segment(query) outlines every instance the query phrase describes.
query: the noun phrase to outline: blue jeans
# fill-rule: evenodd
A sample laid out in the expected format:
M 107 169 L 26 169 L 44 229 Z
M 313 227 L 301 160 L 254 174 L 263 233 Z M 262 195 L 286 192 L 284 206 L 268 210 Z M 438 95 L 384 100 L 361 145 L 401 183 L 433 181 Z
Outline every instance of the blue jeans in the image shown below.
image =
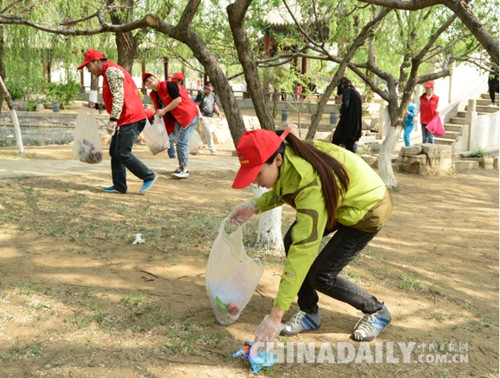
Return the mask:
M 422 143 L 427 143 L 434 144 L 434 136 L 427 130 L 426 125 L 428 124 L 423 124 L 421 125 L 422 131 Z
M 175 125 L 175 135 L 177 139 L 177 153 L 178 157 L 179 165 L 183 167 L 187 167 L 189 154 L 189 139 L 197 124 L 199 120 L 198 114 L 193 120 L 186 128 L 182 127 L 176 120 Z
M 404 126 L 404 142 L 406 147 L 411 146 L 410 135 L 414 128 L 414 127 L 413 123 L 411 126 Z
M 174 137 L 174 132 L 172 132 L 169 136 L 169 140 L 170 146 L 168 149 L 168 155 L 171 159 L 175 158 L 175 154 Z
M 316 290 L 333 298 L 351 305 L 364 313 L 371 314 L 383 308 L 383 303 L 351 281 L 338 275 L 359 253 L 377 233 L 370 233 L 337 224 L 333 230 L 325 230 L 324 236 L 332 232 L 336 231 L 332 238 L 318 255 L 310 268 L 304 281 L 298 293 L 298 304 L 301 310 L 311 314 L 318 312 L 317 303 L 319 299 Z M 291 235 L 295 222 L 290 228 L 284 238 L 285 251 L 287 255 L 292 242 Z
M 109 149 L 109 153 L 111 157 L 111 166 L 113 183 L 113 187 L 120 192 L 126 193 L 127 189 L 126 178 L 126 169 L 130 170 L 132 173 L 140 179 L 146 181 L 153 179 L 155 174 L 137 158 L 132 153 L 132 147 L 139 134 L 139 130 L 144 128 L 145 120 L 120 126 L 112 137 Z

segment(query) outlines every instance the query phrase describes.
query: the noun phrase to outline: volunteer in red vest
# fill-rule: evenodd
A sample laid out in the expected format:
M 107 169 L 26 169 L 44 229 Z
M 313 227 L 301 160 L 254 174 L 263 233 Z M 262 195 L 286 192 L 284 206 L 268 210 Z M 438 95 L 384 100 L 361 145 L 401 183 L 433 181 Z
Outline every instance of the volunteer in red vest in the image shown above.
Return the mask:
M 156 174 L 132 154 L 132 146 L 145 125 L 146 117 L 143 104 L 136 85 L 128 72 L 122 67 L 106 59 L 103 53 L 92 49 L 84 52 L 84 61 L 77 69 L 87 67 L 88 71 L 97 76 L 103 76 L 102 96 L 106 109 L 110 116 L 107 126 L 107 131 L 112 136 L 109 149 L 112 173 L 113 185 L 101 188 L 106 192 L 127 193 L 126 168 L 144 182 L 140 190 L 144 192 L 150 188 L 157 178 Z M 89 96 L 89 106 L 92 106 L 96 96 Z
M 155 86 L 147 86 L 145 81 L 149 76 L 155 76 L 149 73 L 144 73 L 142 76 L 143 83 L 150 91 L 149 95 L 153 103 L 155 110 L 155 114 L 157 109 L 162 109 L 166 106 L 158 96 L 158 91 L 161 83 L 165 83 L 161 85 L 162 87 L 162 91 L 165 89 L 166 82 L 161 82 L 158 80 L 153 80 Z M 175 158 L 175 149 L 173 141 L 175 126 L 175 119 L 170 113 L 166 113 L 163 117 L 164 124 L 168 134 L 169 138 L 170 146 L 168 150 L 168 154 L 171 159 Z
M 189 139 L 199 120 L 198 108 L 185 89 L 180 87 L 175 81 L 161 81 L 151 73 L 145 73 L 143 76 L 143 81 L 146 87 L 151 90 L 153 103 L 155 104 L 156 114 L 164 119 L 168 119 L 168 113 L 174 118 L 174 131 L 177 142 L 177 154 L 179 163 L 179 167 L 172 173 L 173 177 L 181 179 L 189 177 L 189 172 L 187 168 L 189 153 Z M 171 134 L 172 126 L 171 121 L 166 123 L 167 131 Z M 180 73 L 177 73 L 172 77 L 184 80 L 184 76 Z M 165 107 L 161 107 L 160 102 Z
M 416 110 L 416 114 L 420 112 L 420 119 L 422 134 L 422 143 L 429 143 L 434 144 L 434 137 L 431 132 L 426 129 L 426 125 L 433 119 L 435 115 L 439 114 L 438 107 L 439 97 L 434 94 L 434 85 L 433 81 L 427 81 L 424 85 L 425 89 L 425 93 L 420 96 L 420 100 Z

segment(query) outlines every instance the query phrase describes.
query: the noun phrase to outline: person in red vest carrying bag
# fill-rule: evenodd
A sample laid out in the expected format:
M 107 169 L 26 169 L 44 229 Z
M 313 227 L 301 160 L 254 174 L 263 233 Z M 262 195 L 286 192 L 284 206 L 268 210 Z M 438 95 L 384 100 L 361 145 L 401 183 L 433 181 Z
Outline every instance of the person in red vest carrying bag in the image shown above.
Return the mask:
M 156 114 L 164 119 L 169 135 L 172 131 L 172 119 L 173 121 L 173 128 L 177 142 L 177 155 L 179 163 L 179 167 L 172 173 L 172 177 L 181 179 L 189 177 L 189 172 L 187 168 L 189 153 L 189 139 L 199 120 L 199 114 L 198 109 L 186 90 L 178 85 L 174 79 L 184 80 L 182 73 L 175 73 L 171 81 L 161 81 L 151 73 L 144 73 L 142 77 L 144 85 L 151 90 L 150 94 L 156 109 Z M 170 121 L 168 117 L 172 117 Z
M 111 158 L 111 165 L 113 185 L 108 187 L 102 187 L 104 192 L 127 193 L 126 169 L 130 170 L 135 176 L 144 181 L 140 191 L 144 192 L 152 186 L 158 176 L 136 157 L 132 153 L 132 147 L 138 136 L 145 126 L 146 118 L 143 104 L 136 85 L 131 76 L 123 67 L 106 59 L 103 53 L 92 49 L 84 52 L 84 61 L 78 68 L 79 70 L 87 67 L 88 71 L 96 76 L 103 76 L 102 96 L 106 109 L 110 116 L 107 126 L 107 131 L 112 137 L 110 144 L 109 151 Z M 97 96 L 95 91 L 89 95 L 89 107 L 93 107 Z
M 420 119 L 422 134 L 422 143 L 429 143 L 434 144 L 434 137 L 431 132 L 427 130 L 426 125 L 433 119 L 435 115 L 439 114 L 438 107 L 439 97 L 434 94 L 434 85 L 433 81 L 427 81 L 424 85 L 425 89 L 425 93 L 420 96 L 420 100 L 416 110 L 415 114 L 420 113 Z

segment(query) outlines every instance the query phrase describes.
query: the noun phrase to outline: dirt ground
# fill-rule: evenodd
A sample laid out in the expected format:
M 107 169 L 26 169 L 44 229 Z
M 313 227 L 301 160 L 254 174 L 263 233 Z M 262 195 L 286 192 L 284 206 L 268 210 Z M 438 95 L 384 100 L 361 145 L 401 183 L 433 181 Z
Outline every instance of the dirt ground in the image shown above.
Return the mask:
M 109 184 L 110 175 L 70 176 L 0 179 L 0 377 L 248 377 L 254 375 L 247 360 L 231 356 L 247 340 L 252 340 L 257 326 L 270 309 L 278 286 L 284 259 L 253 250 L 257 220 L 253 220 L 243 229 L 250 256 L 262 257 L 265 268 L 255 294 L 237 322 L 224 327 L 215 321 L 205 288 L 205 268 L 209 252 L 221 221 L 235 205 L 252 196 L 251 190 L 231 190 L 234 171 L 195 171 L 186 181 L 173 180 L 165 170 L 147 195 L 102 193 L 99 186 Z M 385 302 L 392 313 L 392 322 L 374 343 L 362 344 L 350 340 L 351 331 L 360 315 L 350 306 L 320 295 L 321 328 L 316 331 L 278 340 L 296 346 L 293 364 L 290 359 L 262 371 L 258 375 L 294 377 L 306 376 L 317 377 L 498 377 L 498 230 L 499 179 L 497 170 L 472 170 L 447 176 L 421 176 L 396 173 L 400 188 L 393 192 L 394 212 L 389 223 L 360 255 L 342 273 Z M 68 147 L 26 147 L 26 164 L 35 159 L 73 159 Z M 315 342 L 314 359 L 301 363 L 298 356 L 298 344 Z M 11 148 L 0 149 L 0 160 L 17 159 Z M 320 359 L 320 346 L 331 345 L 332 359 Z M 284 208 L 283 229 L 293 222 L 293 211 Z M 136 233 L 141 233 L 145 244 L 132 244 Z M 346 351 L 354 350 L 355 358 L 341 358 Z M 293 315 L 298 307 L 294 303 L 284 319 Z M 404 354 L 401 347 L 411 347 L 410 354 Z M 131 177 L 133 185 L 141 184 Z

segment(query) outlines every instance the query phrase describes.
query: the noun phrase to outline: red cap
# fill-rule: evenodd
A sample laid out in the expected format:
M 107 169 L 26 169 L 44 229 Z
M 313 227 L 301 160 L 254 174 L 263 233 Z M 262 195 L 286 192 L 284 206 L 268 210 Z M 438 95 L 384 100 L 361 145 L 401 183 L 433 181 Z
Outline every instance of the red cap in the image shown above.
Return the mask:
M 172 77 L 172 79 L 177 79 L 183 81 L 185 80 L 184 75 L 182 73 L 178 72 L 176 72 Z
M 241 166 L 234 180 L 232 187 L 236 189 L 244 188 L 250 185 L 256 178 L 262 166 L 278 149 L 290 131 L 291 127 L 287 127 L 280 136 L 273 131 L 261 129 L 246 131 L 240 138 L 237 145 L 237 151 Z
M 424 85 L 425 88 L 433 88 L 434 86 L 434 85 L 433 81 L 427 81 Z
M 142 82 L 144 83 L 147 78 L 151 76 L 155 76 L 153 74 L 149 73 L 144 73 L 142 76 Z
M 78 71 L 79 70 L 85 67 L 89 62 L 100 59 L 104 59 L 105 58 L 104 54 L 96 50 L 91 49 L 91 50 L 86 51 L 84 54 L 84 60 L 82 64 L 78 67 Z

